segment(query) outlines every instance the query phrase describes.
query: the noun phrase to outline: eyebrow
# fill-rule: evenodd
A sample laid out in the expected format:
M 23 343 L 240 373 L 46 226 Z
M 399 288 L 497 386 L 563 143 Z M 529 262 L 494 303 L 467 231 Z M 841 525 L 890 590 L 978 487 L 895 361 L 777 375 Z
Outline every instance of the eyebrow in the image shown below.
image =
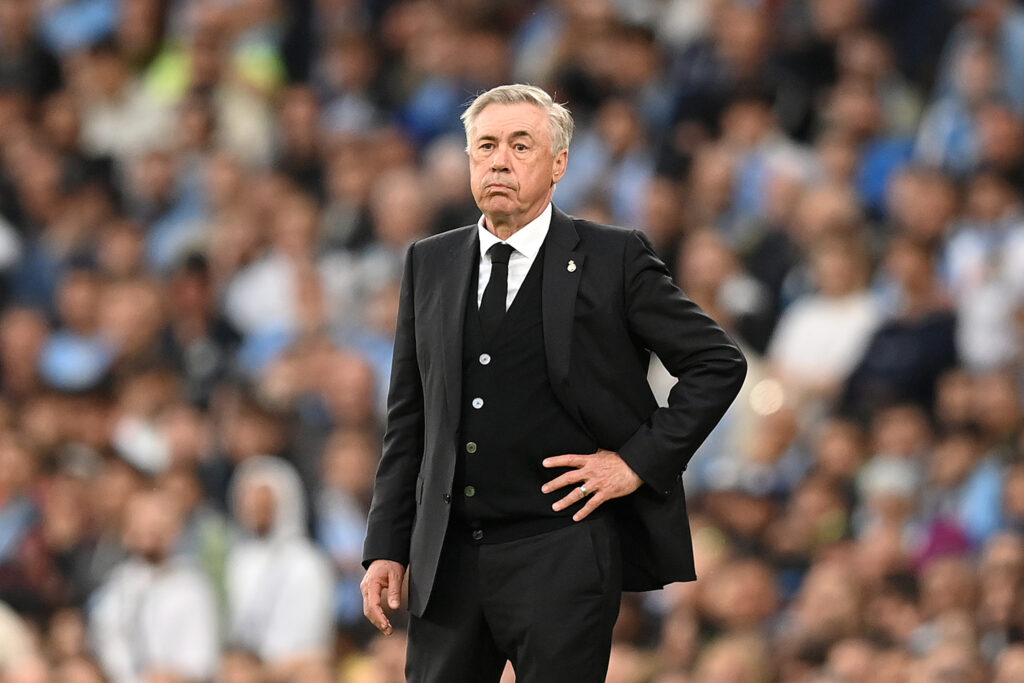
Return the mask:
M 514 131 L 508 138 L 513 139 L 524 137 L 533 139 L 532 135 L 529 131 L 521 130 L 519 131 Z M 494 135 L 480 135 L 477 141 L 498 141 L 498 136 Z

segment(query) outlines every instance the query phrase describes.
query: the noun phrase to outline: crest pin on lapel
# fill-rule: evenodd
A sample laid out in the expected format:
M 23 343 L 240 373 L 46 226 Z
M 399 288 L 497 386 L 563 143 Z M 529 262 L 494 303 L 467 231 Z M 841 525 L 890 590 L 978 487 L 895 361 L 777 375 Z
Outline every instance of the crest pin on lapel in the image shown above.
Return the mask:
M 567 267 L 567 271 L 571 273 L 572 272 L 574 272 L 577 268 L 576 264 L 575 264 L 574 260 L 569 260 Z

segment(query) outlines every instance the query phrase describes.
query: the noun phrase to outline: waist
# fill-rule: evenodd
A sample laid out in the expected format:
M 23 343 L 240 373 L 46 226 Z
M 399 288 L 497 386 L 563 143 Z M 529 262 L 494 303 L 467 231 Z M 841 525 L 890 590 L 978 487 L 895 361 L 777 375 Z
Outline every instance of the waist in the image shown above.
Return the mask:
M 484 522 L 468 521 L 457 515 L 450 516 L 449 533 L 455 533 L 459 538 L 478 545 L 509 542 L 552 531 L 591 520 L 601 519 L 606 514 L 605 510 L 599 508 L 590 514 L 586 519 L 579 522 L 574 521 L 571 515 L 502 520 L 495 520 Z

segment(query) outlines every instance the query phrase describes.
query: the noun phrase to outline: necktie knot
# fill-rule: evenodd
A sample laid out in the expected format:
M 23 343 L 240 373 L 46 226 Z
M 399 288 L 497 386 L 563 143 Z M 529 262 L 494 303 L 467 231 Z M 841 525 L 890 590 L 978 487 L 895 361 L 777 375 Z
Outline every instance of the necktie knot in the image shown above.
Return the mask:
M 497 264 L 502 264 L 507 265 L 514 250 L 510 245 L 503 243 L 497 243 L 490 248 L 489 251 L 492 265 Z

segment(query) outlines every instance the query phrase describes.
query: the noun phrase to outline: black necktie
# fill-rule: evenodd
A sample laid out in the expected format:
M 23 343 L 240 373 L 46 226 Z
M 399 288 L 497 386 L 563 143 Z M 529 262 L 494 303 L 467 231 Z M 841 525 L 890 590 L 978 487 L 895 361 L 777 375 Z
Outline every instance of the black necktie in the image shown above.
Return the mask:
M 506 311 L 508 268 L 509 258 L 514 249 L 507 244 L 499 243 L 492 246 L 489 250 L 491 258 L 491 272 L 481 302 L 479 312 L 482 330 L 484 338 L 488 338 L 494 333 Z

